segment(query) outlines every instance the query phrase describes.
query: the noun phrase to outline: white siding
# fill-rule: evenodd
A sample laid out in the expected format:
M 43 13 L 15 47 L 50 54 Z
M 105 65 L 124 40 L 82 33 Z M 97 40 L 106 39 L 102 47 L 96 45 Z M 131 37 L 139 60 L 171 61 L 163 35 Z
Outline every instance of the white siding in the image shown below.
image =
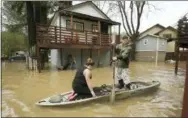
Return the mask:
M 100 11 L 91 4 L 93 3 L 87 3 L 89 4 L 85 4 L 81 6 L 73 8 L 73 9 L 69 11 L 71 11 L 83 14 L 96 17 L 104 19 L 109 19 L 102 13 L 100 12 L 102 11 Z
M 167 45 L 167 52 L 175 52 L 175 41 L 170 41 L 172 42 L 168 42 Z
M 51 55 L 50 53 L 51 59 L 51 64 L 52 68 L 56 68 L 59 64 L 60 66 L 60 54 L 58 49 L 51 49 Z
M 146 37 L 140 40 L 136 43 L 136 51 L 156 51 L 157 41 L 157 37 L 151 36 L 146 36 Z M 167 43 L 167 41 L 165 39 L 159 38 L 159 51 L 166 51 Z M 145 46 L 144 44 L 144 40 L 148 40 L 148 42 Z
M 78 19 L 73 17 L 73 21 L 81 22 L 84 23 L 84 30 L 91 31 L 92 31 L 92 24 L 98 25 L 97 24 L 97 22 L 94 22 L 87 20 Z M 70 20 L 70 17 L 62 16 L 61 17 L 61 27 L 66 27 L 66 20 Z

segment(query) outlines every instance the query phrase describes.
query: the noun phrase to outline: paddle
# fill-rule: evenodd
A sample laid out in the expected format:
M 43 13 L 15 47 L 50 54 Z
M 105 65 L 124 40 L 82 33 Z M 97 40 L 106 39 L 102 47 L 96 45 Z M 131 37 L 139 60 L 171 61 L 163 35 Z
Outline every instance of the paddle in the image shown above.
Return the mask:
M 115 99 L 115 64 L 113 60 L 112 59 L 113 72 L 113 80 L 112 89 L 110 97 L 110 102 L 113 103 L 114 103 Z M 114 56 L 114 46 L 116 45 L 112 45 L 112 56 Z

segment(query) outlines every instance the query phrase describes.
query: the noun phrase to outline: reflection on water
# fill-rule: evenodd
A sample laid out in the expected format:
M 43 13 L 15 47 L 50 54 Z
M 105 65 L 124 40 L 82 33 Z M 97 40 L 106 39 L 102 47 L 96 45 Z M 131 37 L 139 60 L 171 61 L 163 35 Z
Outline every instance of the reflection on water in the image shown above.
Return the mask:
M 128 99 L 117 101 L 112 105 L 107 102 L 103 103 L 92 103 L 81 106 L 76 106 L 72 108 L 46 108 L 35 106 L 35 102 L 41 99 L 53 94 L 65 92 L 71 90 L 71 83 L 74 76 L 75 71 L 44 71 L 40 74 L 35 72 L 29 71 L 26 68 L 24 63 L 2 63 L 2 115 L 6 117 L 27 116 L 41 116 L 45 117 L 56 116 L 77 116 L 75 117 L 82 116 L 104 117 L 119 116 L 133 117 L 149 116 L 162 117 L 173 116 L 177 116 L 177 117 L 181 115 L 184 86 L 185 72 L 183 65 L 176 77 L 174 74 L 174 65 L 161 63 L 155 68 L 155 64 L 143 62 L 133 62 L 130 66 L 130 75 L 132 80 L 148 81 L 153 80 L 157 80 L 161 82 L 161 85 L 158 91 L 147 95 L 137 97 L 133 97 Z M 111 84 L 113 80 L 112 79 L 112 68 L 106 68 L 93 69 L 93 83 L 97 86 L 103 84 Z M 87 115 L 85 112 L 87 109 Z

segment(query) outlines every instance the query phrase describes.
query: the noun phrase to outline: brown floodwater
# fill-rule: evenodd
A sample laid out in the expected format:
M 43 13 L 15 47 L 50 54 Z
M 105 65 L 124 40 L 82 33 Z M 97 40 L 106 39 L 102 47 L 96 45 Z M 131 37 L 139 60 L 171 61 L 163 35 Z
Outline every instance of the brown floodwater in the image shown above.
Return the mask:
M 174 64 L 169 64 L 161 63 L 156 67 L 154 63 L 142 62 L 132 62 L 130 65 L 130 80 L 148 81 L 157 80 L 161 82 L 161 85 L 158 91 L 141 96 L 137 97 L 131 97 L 127 99 L 116 101 L 113 105 L 108 102 L 95 102 L 91 103 L 81 106 L 76 106 L 67 108 L 59 107 L 51 107 L 49 108 L 39 107 L 35 105 L 35 102 L 39 100 L 54 94 L 59 93 L 65 92 L 71 90 L 71 83 L 75 73 L 75 71 L 62 71 L 46 70 L 39 74 L 39 73 L 32 71 L 27 71 L 25 63 L 19 63 L 17 62 L 13 63 L 3 62 L 2 65 L 2 116 L 7 117 L 25 117 L 30 116 L 35 117 L 37 116 L 42 117 L 66 117 L 64 116 L 77 117 L 82 116 L 84 117 L 89 116 L 93 117 L 118 116 L 132 117 L 130 116 L 139 117 L 149 116 L 162 117 L 173 116 L 179 117 L 181 116 L 185 77 L 185 63 L 181 63 L 181 67 L 177 76 L 174 75 Z M 112 68 L 108 67 L 103 68 L 93 69 L 93 77 L 92 81 L 94 85 L 99 86 L 102 84 L 112 84 Z

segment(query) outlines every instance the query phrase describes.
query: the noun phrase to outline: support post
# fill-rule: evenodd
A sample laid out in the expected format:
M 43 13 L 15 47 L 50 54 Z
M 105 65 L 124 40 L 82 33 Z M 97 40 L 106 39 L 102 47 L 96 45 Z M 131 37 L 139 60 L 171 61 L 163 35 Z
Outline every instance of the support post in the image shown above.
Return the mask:
M 186 58 L 187 62 L 186 60 L 186 76 L 185 83 L 184 92 L 183 105 L 182 113 L 182 117 L 188 117 L 188 54 L 187 52 Z
M 72 44 L 73 36 L 73 15 L 71 15 L 71 42 Z
M 85 31 L 85 42 L 87 45 L 87 31 Z
M 157 41 L 156 50 L 156 54 L 155 61 L 157 63 L 155 63 L 157 67 L 158 63 L 158 52 L 159 48 L 158 50 L 159 46 L 159 38 L 157 36 Z
M 112 24 L 110 27 L 110 45 L 112 42 Z M 110 55 L 109 64 L 111 67 L 112 54 L 112 48 L 110 48 Z
M 60 54 L 61 66 L 63 66 L 63 49 L 61 47 L 60 52 Z
M 112 41 L 112 25 L 110 25 L 109 31 L 110 29 L 109 34 L 110 32 L 109 37 L 110 42 L 109 40 L 110 44 Z
M 119 39 L 118 43 L 120 43 L 120 23 L 119 25 L 119 34 L 118 32 L 119 36 L 119 38 L 118 41 Z M 116 43 L 117 45 L 117 40 Z
M 55 33 L 55 43 L 57 43 L 57 27 L 56 26 L 54 27 Z
M 81 65 L 83 65 L 83 49 L 81 49 Z
M 97 67 L 101 66 L 100 65 L 100 49 L 98 49 L 98 58 Z
M 178 71 L 179 57 L 179 44 L 177 40 L 176 43 L 176 51 L 175 56 L 176 54 L 175 58 L 176 57 L 175 69 L 175 73 L 177 76 Z
M 60 33 L 60 38 L 59 36 L 60 40 L 60 44 L 61 42 L 61 15 L 58 16 L 60 16 L 59 19 L 59 23 L 60 31 L 59 29 Z M 60 14 L 60 13 L 59 12 L 59 14 Z
M 37 64 L 38 72 L 41 73 L 41 65 L 40 52 L 40 48 L 37 44 Z
M 92 49 L 88 50 L 90 51 L 90 58 L 92 58 Z
M 101 24 L 99 20 L 98 23 L 98 30 L 99 36 L 98 34 L 99 38 L 99 44 L 101 47 Z

